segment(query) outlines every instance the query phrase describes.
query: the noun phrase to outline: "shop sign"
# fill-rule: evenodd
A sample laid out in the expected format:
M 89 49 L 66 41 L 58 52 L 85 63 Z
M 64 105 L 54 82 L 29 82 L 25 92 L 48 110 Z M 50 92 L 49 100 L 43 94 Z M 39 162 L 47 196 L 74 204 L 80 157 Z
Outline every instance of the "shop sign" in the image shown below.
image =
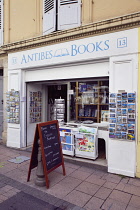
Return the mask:
M 112 56 L 122 55 L 130 53 L 136 53 L 138 50 L 138 30 L 136 29 L 130 29 L 132 30 L 128 30 L 114 33 L 97 36 L 82 39 L 69 42 L 38 48 L 26 51 L 21 51 L 23 52 L 9 54 L 8 59 L 8 68 L 10 69 L 25 68 L 41 66 L 46 66 L 55 64 L 59 64 L 63 63 L 80 61 L 85 60 L 101 58 L 104 58 Z

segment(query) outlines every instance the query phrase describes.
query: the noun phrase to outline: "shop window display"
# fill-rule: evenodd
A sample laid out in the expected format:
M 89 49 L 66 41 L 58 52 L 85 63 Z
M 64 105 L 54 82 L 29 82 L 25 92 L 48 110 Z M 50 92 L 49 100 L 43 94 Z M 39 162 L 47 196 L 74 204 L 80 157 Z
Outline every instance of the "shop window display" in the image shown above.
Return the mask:
M 104 121 L 108 122 L 109 110 L 109 80 L 105 80 L 87 81 L 83 81 L 71 82 L 71 89 L 72 89 L 74 93 L 70 97 L 70 120 L 73 120 L 79 122 L 91 123 L 96 122 L 100 123 L 100 122 Z

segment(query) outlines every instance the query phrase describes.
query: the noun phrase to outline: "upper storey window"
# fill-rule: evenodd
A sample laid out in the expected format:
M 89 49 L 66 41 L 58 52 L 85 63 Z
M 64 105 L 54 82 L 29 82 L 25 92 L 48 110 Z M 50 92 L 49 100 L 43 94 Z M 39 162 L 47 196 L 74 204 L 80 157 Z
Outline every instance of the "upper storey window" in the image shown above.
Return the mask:
M 44 4 L 43 21 L 43 34 L 47 34 L 58 30 L 64 30 L 80 26 L 81 24 L 81 0 L 44 0 Z

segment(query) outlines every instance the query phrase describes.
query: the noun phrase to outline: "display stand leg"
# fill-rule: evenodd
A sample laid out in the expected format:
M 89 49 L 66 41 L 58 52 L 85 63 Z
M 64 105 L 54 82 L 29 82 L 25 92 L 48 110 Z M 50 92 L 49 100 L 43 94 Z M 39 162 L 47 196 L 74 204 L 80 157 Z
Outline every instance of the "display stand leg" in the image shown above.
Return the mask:
M 42 159 L 41 149 L 40 144 L 40 140 L 38 140 L 39 147 L 38 150 L 38 164 L 36 173 L 37 177 L 35 183 L 36 185 L 42 187 L 40 186 L 45 186 L 46 184 L 44 172 L 43 168 Z
M 63 173 L 64 177 L 66 174 L 65 167 L 63 163 L 62 165 Z

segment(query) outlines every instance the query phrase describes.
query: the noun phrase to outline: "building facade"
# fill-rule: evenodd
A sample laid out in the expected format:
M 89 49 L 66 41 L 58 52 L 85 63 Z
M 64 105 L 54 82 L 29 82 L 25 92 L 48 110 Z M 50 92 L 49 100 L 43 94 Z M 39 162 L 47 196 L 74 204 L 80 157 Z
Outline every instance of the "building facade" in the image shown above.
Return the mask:
M 1 58 L 1 73 L 3 92 L 3 121 L 3 131 L 1 131 L 3 140 L 9 147 L 14 147 L 18 148 L 30 146 L 33 141 L 34 132 L 36 123 L 55 119 L 65 122 L 68 128 L 72 130 L 71 126 L 84 125 L 88 127 L 88 123 L 93 123 L 93 127 L 98 127 L 98 138 L 105 140 L 105 147 L 104 151 L 109 172 L 132 176 L 140 177 L 140 164 L 139 159 L 140 151 L 139 126 L 139 78 L 139 53 L 140 13 L 138 9 L 140 6 L 140 2 L 136 0 L 132 2 L 122 1 L 115 1 L 111 5 L 112 1 L 108 0 L 104 6 L 104 1 L 80 0 L 74 0 L 66 1 L 62 0 L 40 1 L 29 0 L 27 4 L 22 0 L 18 1 L 0 1 L 4 11 L 4 15 L 2 20 L 4 31 L 1 36 L 2 43 L 0 52 Z M 65 110 L 61 109 L 56 118 L 54 109 L 55 99 L 62 99 L 65 101 Z M 83 150 L 79 152 L 80 156 L 84 154 Z

